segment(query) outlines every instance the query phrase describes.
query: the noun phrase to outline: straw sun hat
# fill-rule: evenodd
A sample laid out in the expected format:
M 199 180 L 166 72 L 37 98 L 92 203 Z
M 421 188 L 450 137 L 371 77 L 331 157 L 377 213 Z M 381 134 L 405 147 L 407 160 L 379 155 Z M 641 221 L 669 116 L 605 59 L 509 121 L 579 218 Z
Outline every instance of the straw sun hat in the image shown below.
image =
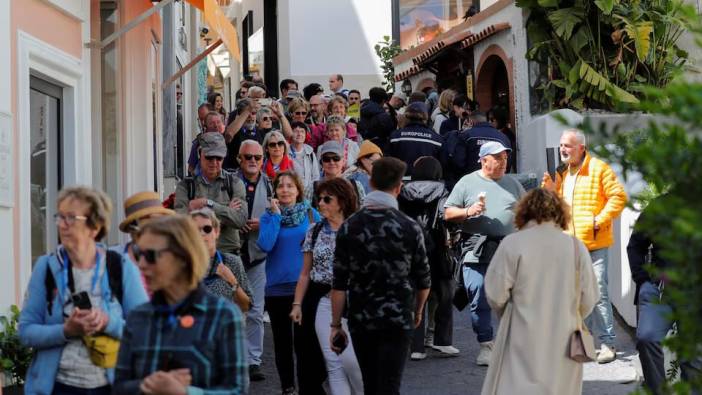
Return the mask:
M 176 213 L 174 211 L 163 207 L 161 202 L 160 197 L 157 193 L 150 191 L 146 191 L 144 192 L 140 192 L 131 196 L 124 201 L 125 219 L 120 223 L 119 227 L 120 231 L 127 233 L 129 232 L 129 225 L 138 220 L 151 215 L 172 215 Z

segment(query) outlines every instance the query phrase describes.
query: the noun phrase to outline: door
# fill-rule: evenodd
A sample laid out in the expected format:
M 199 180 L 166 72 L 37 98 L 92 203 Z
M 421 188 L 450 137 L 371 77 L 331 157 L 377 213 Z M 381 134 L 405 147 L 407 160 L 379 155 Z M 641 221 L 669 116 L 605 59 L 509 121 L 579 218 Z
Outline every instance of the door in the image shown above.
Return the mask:
M 62 88 L 37 77 L 30 76 L 30 144 L 31 150 L 30 173 L 31 205 L 31 243 L 32 263 L 39 257 L 54 249 L 58 243 L 58 237 L 56 227 L 53 220 L 53 216 L 56 211 L 57 196 L 62 184 L 62 161 L 61 154 L 62 126 L 61 113 L 63 92 Z

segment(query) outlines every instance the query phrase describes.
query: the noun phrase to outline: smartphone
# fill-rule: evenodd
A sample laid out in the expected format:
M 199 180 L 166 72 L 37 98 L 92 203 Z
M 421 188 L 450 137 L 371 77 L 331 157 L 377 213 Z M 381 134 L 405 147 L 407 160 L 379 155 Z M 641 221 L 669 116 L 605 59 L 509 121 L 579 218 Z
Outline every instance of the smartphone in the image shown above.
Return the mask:
M 344 351 L 348 344 L 347 338 L 344 336 L 339 332 L 337 332 L 337 333 L 332 340 L 332 345 L 338 349 L 341 350 L 337 353 L 340 354 Z
M 262 106 L 266 107 L 270 107 L 272 103 L 272 99 L 268 98 L 261 98 L 263 99 L 259 99 L 259 104 Z
M 81 291 L 83 292 L 76 293 L 70 296 L 75 307 L 83 310 L 87 310 L 92 308 L 91 302 L 88 293 L 85 291 Z

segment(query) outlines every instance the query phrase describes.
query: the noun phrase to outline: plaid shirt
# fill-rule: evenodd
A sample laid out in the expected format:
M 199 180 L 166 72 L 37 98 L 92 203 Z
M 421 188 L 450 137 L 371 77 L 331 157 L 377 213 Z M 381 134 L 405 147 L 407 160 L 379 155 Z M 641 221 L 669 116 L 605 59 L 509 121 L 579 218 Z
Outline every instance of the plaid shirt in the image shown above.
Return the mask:
M 192 382 L 187 394 L 245 394 L 248 389 L 248 370 L 245 351 L 243 314 L 234 304 L 222 298 L 210 295 L 200 286 L 172 311 L 168 307 L 160 293 L 155 293 L 151 302 L 143 305 L 132 311 L 127 320 L 123 335 L 116 369 L 113 394 L 137 394 L 142 379 L 159 370 L 165 371 L 188 367 L 192 376 Z

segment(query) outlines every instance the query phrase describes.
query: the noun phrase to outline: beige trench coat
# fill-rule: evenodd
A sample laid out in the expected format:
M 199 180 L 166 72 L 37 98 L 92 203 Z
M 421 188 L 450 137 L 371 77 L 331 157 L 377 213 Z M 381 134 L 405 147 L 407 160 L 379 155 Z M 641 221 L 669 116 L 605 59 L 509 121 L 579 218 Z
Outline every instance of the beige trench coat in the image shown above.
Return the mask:
M 488 302 L 501 318 L 489 367 L 481 395 L 513 394 L 536 395 L 559 395 L 582 394 L 582 365 L 568 358 L 567 351 L 570 336 L 576 328 L 575 251 L 573 240 L 552 222 L 537 224 L 532 221 L 521 230 L 506 237 L 500 245 L 490 264 L 485 277 L 485 289 Z M 582 242 L 578 241 L 577 262 L 581 266 L 580 281 L 582 294 L 580 308 L 586 318 L 599 298 L 599 293 L 589 254 Z

